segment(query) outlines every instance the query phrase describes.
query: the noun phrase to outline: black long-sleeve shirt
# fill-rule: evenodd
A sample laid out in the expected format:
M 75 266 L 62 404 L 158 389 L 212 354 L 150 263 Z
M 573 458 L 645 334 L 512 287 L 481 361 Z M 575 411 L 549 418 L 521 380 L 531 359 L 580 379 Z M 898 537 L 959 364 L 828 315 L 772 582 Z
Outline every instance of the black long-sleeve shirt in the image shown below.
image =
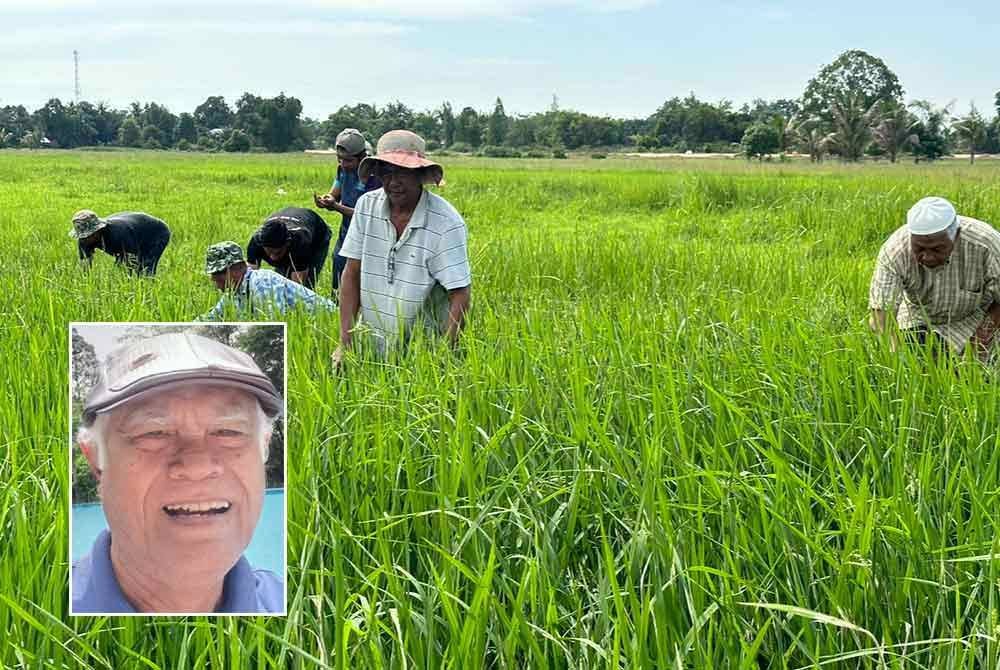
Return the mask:
M 273 262 L 265 255 L 263 246 L 258 240 L 259 230 L 254 233 L 247 245 L 247 261 L 252 264 L 259 265 L 263 259 L 273 266 L 278 273 L 288 277 L 292 271 L 302 272 L 321 265 L 327 253 L 331 236 L 331 230 L 323 219 L 315 212 L 309 209 L 294 207 L 286 207 L 268 216 L 267 221 L 278 219 L 284 222 L 289 232 L 290 247 L 287 254 L 277 262 Z
M 170 237 L 169 227 L 161 220 L 143 212 L 119 212 L 104 218 L 109 223 L 101 231 L 100 240 L 95 244 L 87 246 L 82 240 L 78 240 L 78 251 L 80 259 L 90 261 L 96 249 L 100 248 L 107 253 L 115 257 L 116 263 L 125 265 L 134 270 L 153 270 Z

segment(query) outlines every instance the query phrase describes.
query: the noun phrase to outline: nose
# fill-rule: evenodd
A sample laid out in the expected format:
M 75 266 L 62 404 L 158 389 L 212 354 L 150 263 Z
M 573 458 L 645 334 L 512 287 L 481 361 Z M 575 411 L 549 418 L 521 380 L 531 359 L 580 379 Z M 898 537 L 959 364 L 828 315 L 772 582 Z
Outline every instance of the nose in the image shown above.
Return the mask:
M 190 444 L 179 447 L 175 452 L 169 464 L 169 474 L 172 479 L 181 479 L 195 481 L 213 478 L 220 476 L 223 469 L 222 464 L 216 453 L 211 449 L 199 444 Z

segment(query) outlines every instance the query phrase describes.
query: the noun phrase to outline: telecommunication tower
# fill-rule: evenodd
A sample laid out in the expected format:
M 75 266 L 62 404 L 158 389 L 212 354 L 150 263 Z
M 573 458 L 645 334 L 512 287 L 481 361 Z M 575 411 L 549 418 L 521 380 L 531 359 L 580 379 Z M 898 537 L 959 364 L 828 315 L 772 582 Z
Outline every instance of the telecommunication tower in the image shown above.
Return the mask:
M 74 49 L 73 53 L 74 59 L 74 84 L 75 100 L 78 104 L 80 100 L 80 89 L 79 70 L 78 51 Z

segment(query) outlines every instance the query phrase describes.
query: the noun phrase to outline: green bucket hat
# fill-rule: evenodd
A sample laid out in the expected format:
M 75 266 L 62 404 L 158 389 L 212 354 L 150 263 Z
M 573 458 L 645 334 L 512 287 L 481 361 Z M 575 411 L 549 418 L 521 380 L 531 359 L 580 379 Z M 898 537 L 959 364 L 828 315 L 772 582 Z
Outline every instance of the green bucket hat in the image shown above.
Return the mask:
M 206 255 L 206 265 L 205 269 L 206 273 L 210 275 L 227 270 L 231 265 L 245 260 L 242 248 L 237 243 L 230 241 L 225 241 L 209 246 Z
M 73 228 L 68 232 L 71 238 L 81 239 L 89 236 L 101 229 L 107 226 L 107 222 L 99 217 L 94 211 L 84 209 L 75 213 L 72 218 L 72 222 Z

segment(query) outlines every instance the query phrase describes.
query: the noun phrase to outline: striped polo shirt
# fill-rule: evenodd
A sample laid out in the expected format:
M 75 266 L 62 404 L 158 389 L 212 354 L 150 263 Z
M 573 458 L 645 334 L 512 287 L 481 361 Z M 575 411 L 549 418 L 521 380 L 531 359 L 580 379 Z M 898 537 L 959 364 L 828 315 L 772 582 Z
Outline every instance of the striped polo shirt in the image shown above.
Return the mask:
M 962 351 L 986 316 L 986 310 L 996 301 L 1000 301 L 1000 233 L 988 224 L 973 218 L 958 216 L 959 230 L 954 249 L 946 263 L 935 268 L 928 268 L 918 262 L 911 250 L 909 232 L 905 225 L 895 231 L 881 248 L 870 286 L 869 308 L 890 311 L 898 310 L 897 323 L 901 329 L 925 325 L 945 339 L 958 351 Z
M 371 329 L 377 349 L 382 352 L 398 343 L 400 335 L 405 339 L 416 324 L 438 333 L 445 329 L 448 310 L 447 291 L 470 286 L 471 272 L 468 257 L 466 224 L 454 207 L 440 196 L 424 189 L 403 234 L 398 239 L 390 217 L 389 201 L 383 188 L 364 194 L 358 199 L 349 231 L 340 252 L 343 257 L 361 260 L 360 295 L 361 321 Z

